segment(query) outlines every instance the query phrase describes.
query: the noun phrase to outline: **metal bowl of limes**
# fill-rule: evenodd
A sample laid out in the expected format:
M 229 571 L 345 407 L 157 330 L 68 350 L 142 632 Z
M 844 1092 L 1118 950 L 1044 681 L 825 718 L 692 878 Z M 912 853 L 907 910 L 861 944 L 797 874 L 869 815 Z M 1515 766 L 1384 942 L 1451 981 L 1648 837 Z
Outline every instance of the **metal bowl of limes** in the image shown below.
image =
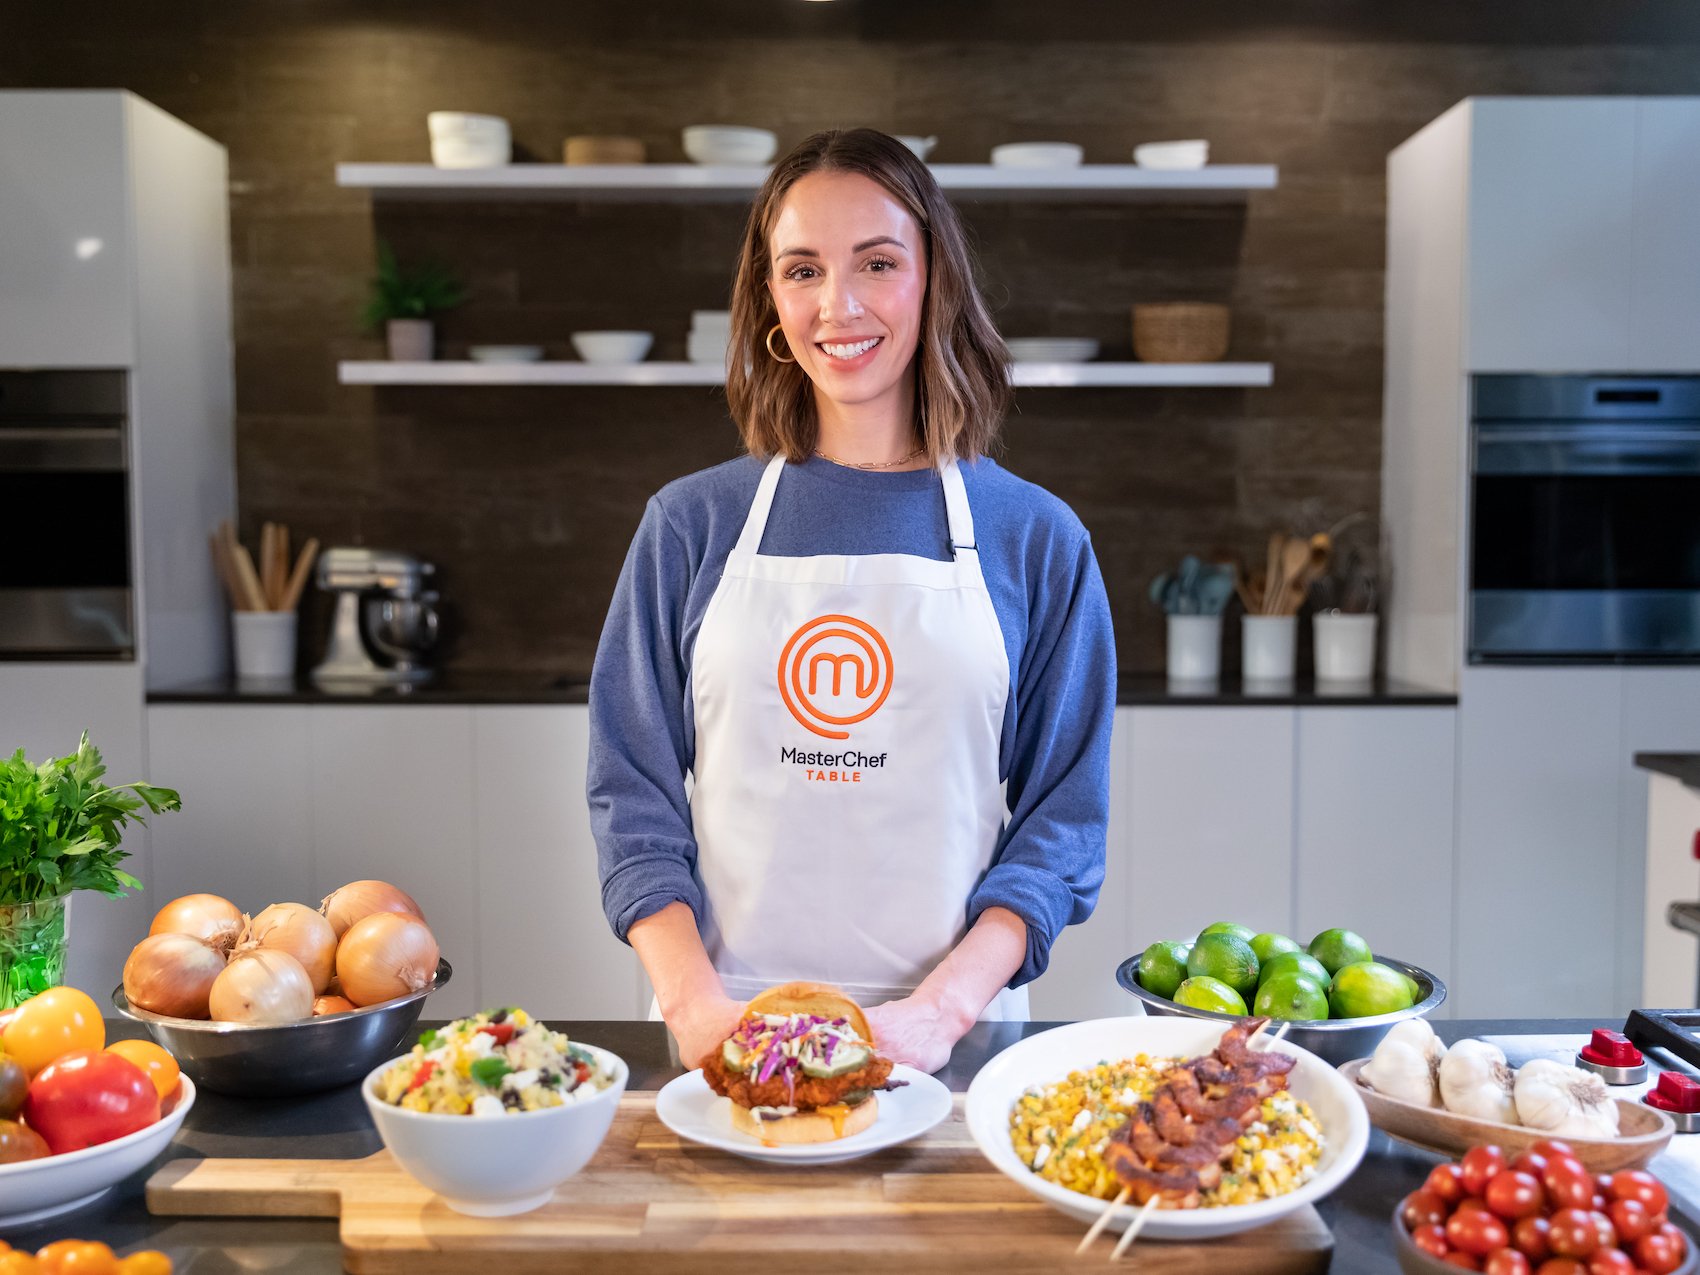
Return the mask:
M 1284 1038 L 1335 1065 L 1371 1055 L 1379 1042 L 1394 1024 L 1412 1018 L 1425 1017 L 1434 1012 L 1446 999 L 1447 987 L 1437 976 L 1415 965 L 1374 953 L 1373 960 L 1406 976 L 1417 985 L 1411 1007 L 1372 1016 L 1291 1021 Z M 1158 995 L 1142 986 L 1138 977 L 1142 952 L 1133 954 L 1119 965 L 1116 975 L 1119 985 L 1141 1002 L 1146 1013 L 1165 1016 L 1183 1016 L 1232 1023 L 1243 1015 L 1184 1005 Z

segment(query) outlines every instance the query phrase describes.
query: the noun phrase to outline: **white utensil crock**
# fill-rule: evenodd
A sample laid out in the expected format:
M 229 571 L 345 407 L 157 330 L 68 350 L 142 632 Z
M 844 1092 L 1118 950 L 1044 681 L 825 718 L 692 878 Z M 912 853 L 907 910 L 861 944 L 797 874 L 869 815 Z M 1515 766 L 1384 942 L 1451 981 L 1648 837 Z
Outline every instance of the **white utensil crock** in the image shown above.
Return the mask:
M 1356 614 L 1333 611 L 1317 613 L 1314 617 L 1315 670 L 1318 680 L 1339 681 L 1369 681 L 1374 672 L 1377 619 L 1375 614 Z
M 1242 617 L 1242 674 L 1246 681 L 1291 681 L 1295 675 L 1296 659 L 1296 615 L 1273 616 L 1246 615 Z
M 1214 681 L 1219 677 L 1222 621 L 1221 615 L 1190 615 L 1172 614 L 1167 617 L 1167 642 L 1166 671 L 1169 679 L 1183 681 Z
M 287 680 L 294 676 L 297 614 L 293 611 L 267 612 L 232 612 L 236 673 L 238 678 L 246 680 Z
M 434 334 L 432 321 L 427 319 L 391 319 L 387 324 L 388 355 L 392 361 L 407 362 L 429 361 L 433 359 Z

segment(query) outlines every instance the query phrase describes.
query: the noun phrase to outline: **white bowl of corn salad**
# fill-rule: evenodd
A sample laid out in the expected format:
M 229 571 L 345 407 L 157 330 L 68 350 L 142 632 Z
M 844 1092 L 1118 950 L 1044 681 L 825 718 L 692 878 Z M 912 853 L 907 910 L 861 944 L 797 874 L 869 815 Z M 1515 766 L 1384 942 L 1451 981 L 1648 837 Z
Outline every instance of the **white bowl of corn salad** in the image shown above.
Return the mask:
M 473 1216 L 496 1217 L 528 1212 L 548 1202 L 557 1187 L 582 1169 L 605 1139 L 629 1075 L 625 1062 L 609 1051 L 569 1040 L 515 1007 L 477 1014 L 424 1034 L 411 1052 L 377 1067 L 362 1083 L 362 1095 L 386 1147 L 409 1174 L 438 1194 L 451 1209 Z
M 1223 1036 L 1223 1025 L 1188 1018 L 1120 1017 L 1071 1024 L 1025 1038 L 993 1058 L 975 1077 L 966 1097 L 966 1122 L 979 1148 L 998 1169 L 1027 1190 L 1086 1225 L 1097 1219 L 1122 1186 L 1100 1157 L 1106 1141 L 1173 1063 L 1212 1052 Z M 1201 1208 L 1154 1208 L 1140 1234 L 1153 1238 L 1204 1239 L 1258 1227 L 1329 1194 L 1354 1171 L 1366 1150 L 1369 1126 L 1363 1103 L 1334 1068 L 1310 1052 L 1281 1040 L 1254 1044 L 1295 1057 L 1286 1090 L 1265 1098 L 1258 1118 L 1237 1141 L 1218 1188 L 1205 1194 Z M 1134 1204 L 1122 1204 L 1112 1213 L 1109 1229 L 1123 1231 L 1141 1211 Z

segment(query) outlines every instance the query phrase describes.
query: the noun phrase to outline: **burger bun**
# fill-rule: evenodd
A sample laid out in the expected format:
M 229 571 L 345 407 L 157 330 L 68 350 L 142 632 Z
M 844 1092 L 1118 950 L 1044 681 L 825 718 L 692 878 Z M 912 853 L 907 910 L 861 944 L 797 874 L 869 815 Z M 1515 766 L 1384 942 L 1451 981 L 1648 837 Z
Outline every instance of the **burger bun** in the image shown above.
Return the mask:
M 872 1126 L 877 1118 L 877 1097 L 871 1095 L 835 1121 L 833 1117 L 818 1111 L 759 1117 L 749 1109 L 731 1104 L 732 1121 L 734 1128 L 766 1143 L 789 1144 L 807 1144 L 827 1142 L 852 1136 Z

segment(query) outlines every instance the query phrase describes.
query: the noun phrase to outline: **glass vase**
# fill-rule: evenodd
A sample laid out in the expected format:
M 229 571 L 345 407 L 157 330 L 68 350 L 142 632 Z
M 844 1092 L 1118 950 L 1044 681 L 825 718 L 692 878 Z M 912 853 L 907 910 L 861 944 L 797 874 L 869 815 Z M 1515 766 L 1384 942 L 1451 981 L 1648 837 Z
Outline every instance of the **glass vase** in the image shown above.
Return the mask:
M 0 906 L 0 1012 L 11 1009 L 50 987 L 58 985 L 63 981 L 66 948 L 67 896 L 62 896 L 33 902 Z

